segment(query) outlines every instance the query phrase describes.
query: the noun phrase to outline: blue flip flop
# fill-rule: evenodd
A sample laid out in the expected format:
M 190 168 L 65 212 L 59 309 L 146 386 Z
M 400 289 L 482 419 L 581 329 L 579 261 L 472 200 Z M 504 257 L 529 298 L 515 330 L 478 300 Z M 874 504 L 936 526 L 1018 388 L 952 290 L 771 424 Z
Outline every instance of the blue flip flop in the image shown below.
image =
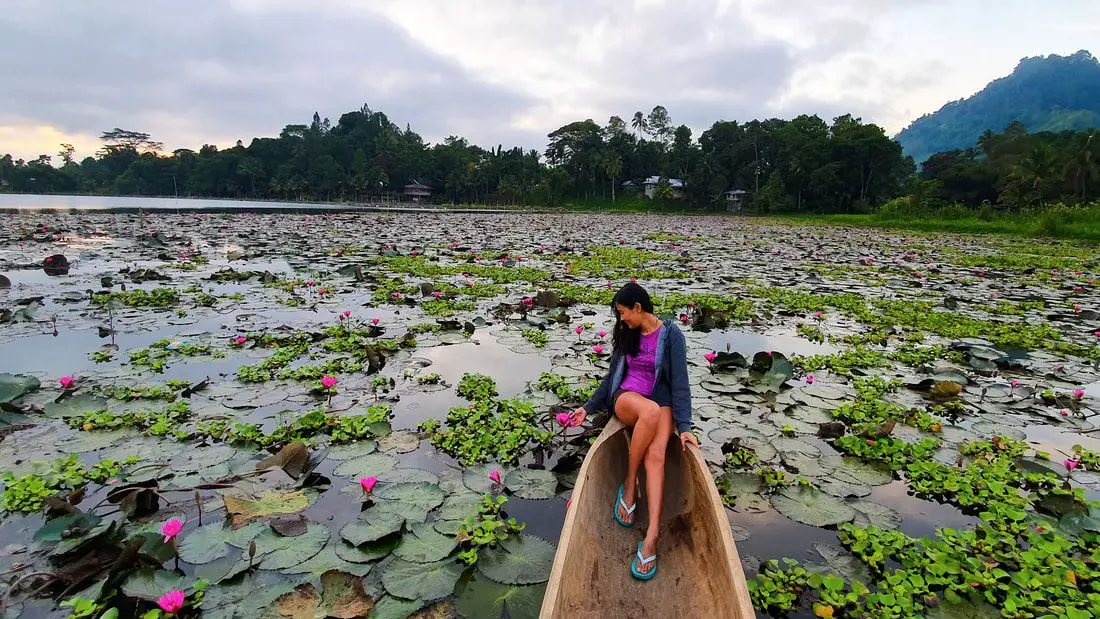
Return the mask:
M 618 515 L 618 507 L 620 503 L 628 515 L 632 515 L 638 505 L 636 500 L 634 505 L 628 507 L 623 499 L 624 485 L 620 485 L 617 495 L 617 502 L 613 506 L 613 518 L 622 526 L 629 528 L 633 526 L 633 522 L 629 523 L 621 519 Z
M 645 581 L 652 579 L 655 575 L 657 570 L 657 566 L 655 562 L 657 558 L 656 554 L 649 557 L 643 557 L 642 553 L 643 541 L 639 541 L 637 552 L 632 562 L 631 567 L 631 573 L 634 578 L 638 580 Z M 646 573 L 639 572 L 639 568 L 642 564 L 654 562 L 653 569 Z

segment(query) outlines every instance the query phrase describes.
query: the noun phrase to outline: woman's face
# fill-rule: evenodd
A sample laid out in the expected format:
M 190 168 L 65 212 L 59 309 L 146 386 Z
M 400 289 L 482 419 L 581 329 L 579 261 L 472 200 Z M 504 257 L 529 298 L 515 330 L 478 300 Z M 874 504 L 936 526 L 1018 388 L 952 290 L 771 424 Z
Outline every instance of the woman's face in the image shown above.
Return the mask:
M 633 329 L 638 328 L 641 324 L 645 313 L 640 304 L 636 303 L 633 308 L 618 304 L 615 305 L 615 309 L 621 319 L 629 328 Z

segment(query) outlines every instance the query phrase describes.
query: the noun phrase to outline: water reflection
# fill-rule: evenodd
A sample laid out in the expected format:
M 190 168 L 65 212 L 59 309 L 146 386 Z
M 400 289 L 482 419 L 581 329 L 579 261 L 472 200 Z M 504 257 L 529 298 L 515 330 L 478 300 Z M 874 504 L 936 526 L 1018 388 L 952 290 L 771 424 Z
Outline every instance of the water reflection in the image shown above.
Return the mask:
M 798 355 L 806 356 L 824 354 L 830 354 L 837 351 L 837 347 L 824 343 L 816 343 L 801 337 L 787 334 L 761 333 L 739 330 L 727 330 L 708 333 L 707 343 L 714 350 L 725 350 L 728 343 L 730 351 L 740 353 L 750 359 L 758 352 L 777 351 L 787 356 Z

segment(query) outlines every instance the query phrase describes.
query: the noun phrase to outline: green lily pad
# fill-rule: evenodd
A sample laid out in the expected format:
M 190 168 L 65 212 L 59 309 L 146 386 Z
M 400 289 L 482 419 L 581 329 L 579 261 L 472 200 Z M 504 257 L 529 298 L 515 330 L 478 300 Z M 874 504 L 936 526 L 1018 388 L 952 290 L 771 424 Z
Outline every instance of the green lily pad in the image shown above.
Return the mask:
M 394 556 L 402 560 L 419 563 L 429 563 L 445 559 L 457 546 L 457 539 L 436 532 L 431 523 L 419 523 L 411 526 L 409 532 L 403 536 L 399 544 L 393 551 Z
M 440 505 L 444 499 L 444 491 L 437 485 L 426 482 L 400 482 L 379 487 L 375 492 L 377 497 L 388 501 L 394 501 L 413 506 L 428 511 Z
M 328 459 L 342 462 L 355 459 L 360 457 L 374 453 L 378 450 L 377 442 L 372 440 L 364 440 L 359 442 L 337 445 L 329 448 L 327 455 Z
M 356 520 L 351 521 L 341 529 L 340 534 L 343 539 L 355 545 L 359 545 L 378 540 L 384 537 L 400 531 L 405 521 L 405 517 L 383 509 L 381 510 L 375 506 L 363 511 Z
M 253 539 L 267 528 L 264 523 L 254 522 L 235 530 L 220 524 L 213 524 L 204 526 L 190 532 L 180 538 L 178 549 L 180 559 L 192 564 L 202 564 L 210 562 L 228 555 L 231 545 L 240 548 L 247 546 L 248 542 Z
M 852 522 L 858 526 L 873 526 L 883 529 L 897 529 L 902 523 L 902 517 L 894 510 L 889 507 L 867 500 L 852 500 L 848 503 L 858 512 Z
M 481 495 L 468 492 L 453 494 L 445 499 L 438 513 L 440 520 L 461 520 L 468 516 L 476 514 L 483 501 L 483 496 Z
M 334 547 L 336 555 L 346 561 L 353 563 L 367 563 L 382 559 L 391 554 L 393 550 L 400 541 L 396 535 L 373 542 L 368 542 L 357 546 L 343 541 L 335 543 Z
M 418 600 L 407 600 L 398 598 L 388 595 L 383 595 L 377 602 L 368 619 L 406 619 L 425 606 L 425 602 Z
M 394 559 L 383 571 L 382 582 L 387 592 L 396 597 L 421 600 L 428 602 L 444 598 L 452 594 L 459 579 L 467 567 L 450 559 L 432 563 L 417 563 Z
M 547 499 L 555 496 L 557 487 L 557 479 L 554 474 L 546 470 L 522 468 L 516 468 L 509 472 L 503 480 L 505 487 L 512 493 L 521 498 L 528 499 Z
M 504 539 L 497 547 L 483 552 L 477 563 L 478 572 L 499 583 L 509 585 L 531 584 L 545 582 L 548 578 L 556 550 L 552 544 L 538 537 L 527 535 L 521 535 Z
M 334 476 L 356 479 L 369 476 L 384 477 L 386 473 L 396 468 L 397 460 L 393 456 L 386 454 L 374 453 L 341 462 L 333 471 Z
M 813 547 L 835 573 L 850 582 L 855 581 L 866 584 L 872 582 L 870 572 L 866 565 L 851 553 L 844 549 L 834 545 L 819 543 L 814 543 Z
M 109 404 L 104 399 L 82 393 L 64 399 L 60 402 L 50 402 L 43 406 L 43 414 L 48 417 L 57 419 L 70 417 L 86 413 L 107 410 Z
M 293 537 L 283 537 L 270 528 L 264 531 L 254 539 L 257 551 L 256 565 L 262 569 L 281 570 L 297 565 L 311 558 L 320 552 L 329 540 L 330 534 L 328 527 L 312 522 L 307 525 L 307 529 L 304 534 Z M 242 556 L 247 559 L 247 548 Z
M 142 568 L 129 576 L 123 583 L 121 587 L 122 593 L 129 597 L 154 602 L 171 590 L 185 591 L 193 581 L 175 572 L 164 570 L 153 570 L 149 568 Z
M 856 515 L 855 509 L 841 499 L 820 491 L 802 487 L 787 487 L 772 496 L 771 503 L 778 512 L 798 522 L 812 526 L 825 527 L 851 521 Z
M 502 481 L 509 472 L 507 468 L 493 463 L 490 463 L 468 468 L 462 472 L 462 479 L 465 486 L 471 491 L 482 494 L 488 494 L 492 490 L 493 483 L 489 478 L 489 474 L 495 470 L 500 472 Z
M 466 617 L 476 617 L 488 619 L 538 619 L 546 588 L 545 585 L 508 586 L 496 583 L 483 577 L 474 576 L 464 587 L 455 600 L 455 608 Z
M 16 375 L 5 373 L 0 374 L 0 404 L 7 404 L 32 391 L 39 389 L 41 385 L 39 379 L 33 376 L 20 375 Z
M 366 576 L 374 565 L 366 562 L 357 563 L 348 561 L 339 555 L 333 545 L 328 545 L 312 558 L 299 564 L 282 569 L 281 573 L 290 575 L 303 574 L 310 574 L 316 576 L 320 576 L 331 570 L 337 570 L 349 573 L 361 577 Z M 341 546 L 348 546 L 343 542 L 336 542 Z

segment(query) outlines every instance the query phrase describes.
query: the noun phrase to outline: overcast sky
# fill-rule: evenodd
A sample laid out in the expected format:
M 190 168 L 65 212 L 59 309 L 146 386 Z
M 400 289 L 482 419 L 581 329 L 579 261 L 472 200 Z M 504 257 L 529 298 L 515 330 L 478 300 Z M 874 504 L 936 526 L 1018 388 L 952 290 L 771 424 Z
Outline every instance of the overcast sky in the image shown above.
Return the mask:
M 308 122 L 315 110 L 333 120 L 365 103 L 434 142 L 454 133 L 484 146 L 517 144 L 543 150 L 547 133 L 570 121 L 591 118 L 600 123 L 664 104 L 676 124 L 686 123 L 699 133 L 715 121 L 815 113 L 828 120 L 846 111 L 882 125 L 892 134 L 948 101 L 969 96 L 991 80 L 1009 73 L 1022 57 L 1100 48 L 1100 2 L 1085 0 L 269 0 L 0 0 L 0 151 L 27 158 L 57 151 L 59 142 L 74 143 L 80 157 L 95 152 L 100 132 L 115 127 L 148 132 L 171 149 L 212 143 L 221 146 L 277 134 L 285 124 Z

